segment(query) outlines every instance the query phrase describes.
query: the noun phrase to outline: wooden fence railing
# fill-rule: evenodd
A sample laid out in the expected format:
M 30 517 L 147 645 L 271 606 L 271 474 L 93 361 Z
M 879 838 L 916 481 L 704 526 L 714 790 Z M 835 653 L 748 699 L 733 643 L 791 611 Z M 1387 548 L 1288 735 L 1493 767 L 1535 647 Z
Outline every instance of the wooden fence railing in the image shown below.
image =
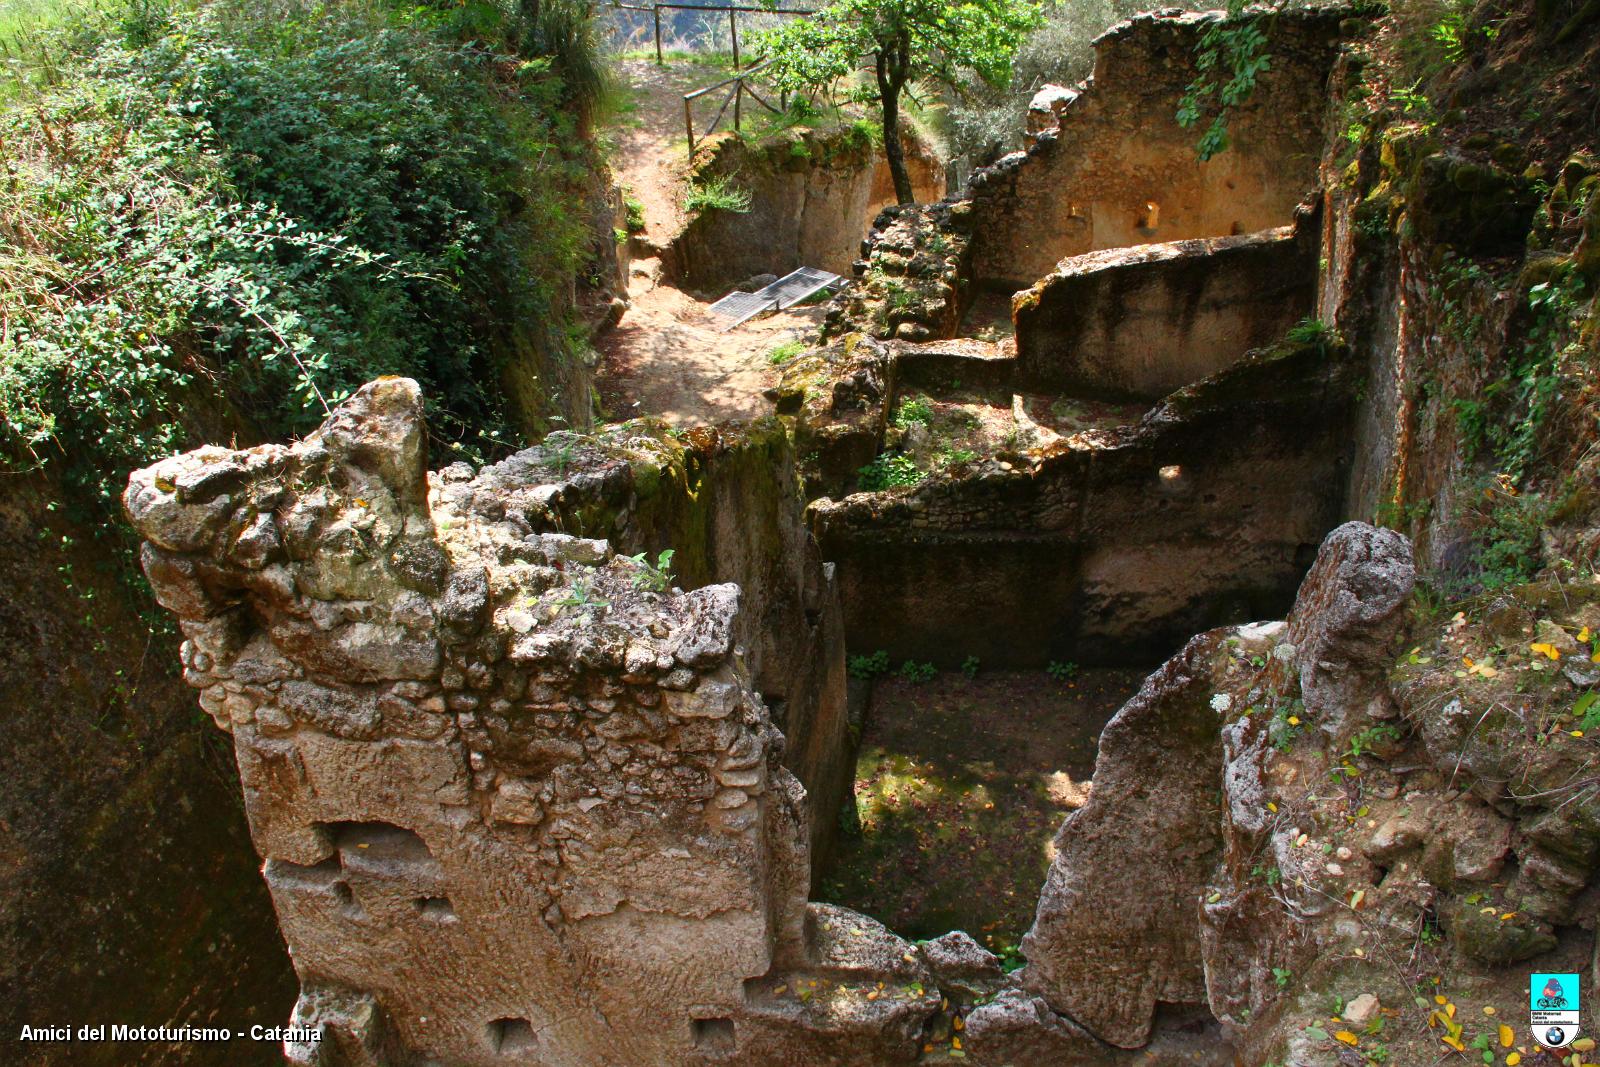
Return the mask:
M 714 133 L 731 104 L 733 109 L 732 127 L 736 131 L 741 130 L 743 97 L 748 94 L 753 101 L 771 113 L 781 115 L 788 109 L 788 92 L 781 93 L 777 107 L 759 94 L 749 82 L 751 77 L 770 65 L 770 61 L 763 61 L 720 82 L 683 95 L 684 115 L 689 157 L 692 162 L 697 140 L 702 140 Z M 697 137 L 693 111 L 695 100 L 732 86 L 705 132 Z
M 728 12 L 729 26 L 734 68 L 738 69 L 740 61 L 740 50 L 738 34 L 738 15 L 742 13 L 787 16 L 808 16 L 814 13 L 810 10 L 784 9 L 737 5 L 701 5 L 674 3 L 655 3 L 643 5 L 616 2 L 603 5 L 613 10 L 638 12 L 651 15 L 653 19 L 653 36 L 657 62 L 661 64 L 664 60 L 663 50 L 662 11 L 678 10 L 705 13 Z

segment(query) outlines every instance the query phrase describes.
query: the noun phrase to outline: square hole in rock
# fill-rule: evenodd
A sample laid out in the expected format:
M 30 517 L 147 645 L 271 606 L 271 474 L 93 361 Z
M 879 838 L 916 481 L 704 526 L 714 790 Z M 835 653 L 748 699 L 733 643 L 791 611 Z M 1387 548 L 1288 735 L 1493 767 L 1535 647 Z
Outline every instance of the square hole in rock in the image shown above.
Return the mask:
M 735 1033 L 733 1020 L 726 1018 L 693 1019 L 692 1028 L 693 1043 L 695 1048 L 708 1051 L 731 1052 L 735 1047 Z
M 354 921 L 363 921 L 368 917 L 347 882 L 340 880 L 332 884 L 332 892 L 341 912 L 345 917 Z
M 509 1017 L 495 1020 L 489 1024 L 488 1032 L 491 1045 L 495 1052 L 504 1055 L 510 1055 L 532 1051 L 537 1048 L 537 1039 L 530 1022 L 522 1018 Z

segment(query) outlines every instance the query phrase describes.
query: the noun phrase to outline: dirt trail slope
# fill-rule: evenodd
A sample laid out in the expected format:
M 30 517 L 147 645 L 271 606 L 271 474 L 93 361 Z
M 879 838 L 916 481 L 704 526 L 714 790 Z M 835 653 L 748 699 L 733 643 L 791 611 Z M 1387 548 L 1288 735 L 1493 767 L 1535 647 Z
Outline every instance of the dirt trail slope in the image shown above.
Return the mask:
M 650 414 L 680 426 L 754 417 L 769 413 L 772 406 L 761 394 L 777 381 L 777 371 L 767 360 L 772 347 L 814 328 L 821 318 L 820 306 L 760 318 L 724 334 L 725 322 L 708 313 L 709 304 L 660 280 L 660 261 L 649 259 L 635 262 L 630 280 L 630 306 L 619 325 L 598 342 L 602 360 L 597 379 L 604 414 L 612 420 Z M 644 209 L 644 243 L 657 250 L 667 248 L 686 222 L 682 207 L 687 168 L 681 94 L 725 78 L 725 71 L 711 63 L 672 62 L 660 67 L 652 60 L 619 60 L 614 67 L 616 77 L 630 88 L 630 103 L 610 134 L 618 146 L 613 161 L 617 180 Z

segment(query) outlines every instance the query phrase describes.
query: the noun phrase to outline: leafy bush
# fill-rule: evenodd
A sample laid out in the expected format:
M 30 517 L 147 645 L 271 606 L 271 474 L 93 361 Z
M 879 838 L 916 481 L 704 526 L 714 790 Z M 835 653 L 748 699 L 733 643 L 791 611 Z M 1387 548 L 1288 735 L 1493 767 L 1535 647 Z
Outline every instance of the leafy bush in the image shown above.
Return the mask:
M 1077 663 L 1069 661 L 1051 661 L 1047 666 L 1046 670 L 1050 677 L 1059 682 L 1065 682 L 1076 676 L 1080 669 Z
M 1547 501 L 1539 495 L 1514 493 L 1503 481 L 1484 485 L 1472 509 L 1477 529 L 1477 551 L 1467 585 L 1490 592 L 1531 581 L 1541 568 L 1541 534 L 1547 523 L 1551 510 Z
M 930 662 L 919 663 L 908 659 L 902 665 L 898 673 L 903 680 L 915 684 L 921 684 L 931 680 L 937 675 L 937 668 Z
M 895 426 L 901 429 L 908 429 L 914 425 L 928 426 L 932 422 L 933 411 L 930 401 L 924 397 L 916 397 L 901 403 L 896 410 L 893 421 Z
M 911 458 L 903 455 L 886 453 L 878 456 L 872 462 L 858 469 L 858 485 L 862 491 L 873 492 L 892 488 L 907 487 L 919 484 L 926 476 L 915 464 Z
M 1074 85 L 1089 75 L 1093 67 L 1092 40 L 1121 19 L 1151 6 L 1140 0 L 1077 0 L 1046 5 L 1044 23 L 1024 41 L 1013 61 L 1011 83 L 1002 89 L 991 88 L 974 79 L 965 95 L 948 108 L 954 150 L 981 165 L 1020 145 L 1028 101 L 1044 84 Z
M 443 15 L 392 17 L 380 8 L 285 1 L 267 11 L 226 0 L 185 11 L 181 26 L 158 0 L 146 0 L 78 24 L 55 39 L 59 73 L 40 89 L 16 81 L 20 101 L 0 115 L 0 468 L 52 467 L 101 521 L 117 517 L 116 499 L 130 469 L 212 433 L 230 407 L 247 434 L 275 437 L 306 430 L 360 384 L 384 373 L 416 376 L 429 396 L 431 424 L 444 441 L 476 455 L 508 438 L 510 418 L 498 381 L 500 364 L 514 351 L 572 352 L 563 295 L 586 253 L 588 229 L 573 207 L 594 166 L 569 113 L 571 96 L 546 59 L 517 60 L 461 38 Z
M 631 234 L 644 232 L 646 228 L 646 222 L 643 203 L 631 194 L 625 198 L 626 220 L 627 231 Z
M 1271 60 L 1266 51 L 1268 34 L 1265 16 L 1258 12 L 1247 12 L 1244 0 L 1229 0 L 1227 18 L 1214 21 L 1206 27 L 1196 48 L 1196 63 L 1199 73 L 1187 88 L 1175 117 L 1180 126 L 1191 128 L 1208 118 L 1195 150 L 1202 161 L 1209 160 L 1229 147 L 1228 125 L 1233 108 L 1247 100 L 1254 90 L 1258 77 L 1270 69 Z
M 890 661 L 887 651 L 880 650 L 872 654 L 850 656 L 847 660 L 847 672 L 850 676 L 859 680 L 869 680 L 887 673 L 890 669 Z
M 751 205 L 751 195 L 748 190 L 734 186 L 726 176 L 713 176 L 696 180 L 689 187 L 684 200 L 684 209 L 687 214 L 696 215 L 715 209 L 735 213 L 747 213 Z
M 980 670 L 980 659 L 975 655 L 968 655 L 963 661 L 960 667 L 961 673 L 966 676 L 969 680 L 975 679 Z
M 797 338 L 779 343 L 770 349 L 767 357 L 769 365 L 780 366 L 804 352 L 808 346 Z

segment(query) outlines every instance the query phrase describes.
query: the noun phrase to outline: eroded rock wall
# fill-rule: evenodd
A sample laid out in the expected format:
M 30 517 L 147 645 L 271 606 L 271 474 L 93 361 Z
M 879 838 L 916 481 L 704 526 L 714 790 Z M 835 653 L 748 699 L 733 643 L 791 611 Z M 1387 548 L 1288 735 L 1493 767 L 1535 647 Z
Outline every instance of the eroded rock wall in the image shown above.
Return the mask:
M 1135 664 L 1166 655 L 1192 634 L 1234 618 L 1266 617 L 1286 609 L 1325 531 L 1337 522 L 1355 385 L 1343 347 L 1313 339 L 1259 351 L 1225 371 L 1172 394 L 1135 426 L 1081 434 L 1054 450 L 1013 454 L 973 475 L 931 479 L 914 490 L 865 493 L 813 502 L 810 517 L 824 556 L 838 563 L 847 632 L 854 646 L 953 666 L 970 654 L 988 663 L 1035 667 L 1052 659 Z
M 754 685 L 739 640 L 742 592 L 724 583 L 686 593 L 604 541 L 545 531 L 551 506 L 595 504 L 620 467 L 659 461 L 657 438 L 611 440 L 612 458 L 572 491 L 531 478 L 546 457 L 519 457 L 479 473 L 457 467 L 428 476 L 421 400 L 413 382 L 389 378 L 366 387 L 299 445 L 190 452 L 133 475 L 125 500 L 159 601 L 181 621 L 185 680 L 200 690 L 201 707 L 232 734 L 250 827 L 302 987 L 294 1021 L 324 1030 L 322 1042 L 288 1044 L 290 1060 L 307 1063 L 782 1063 L 893 1063 L 913 1059 L 923 1023 L 940 1005 L 931 972 L 912 947 L 859 915 L 806 905 L 809 842 L 804 788 L 781 764 L 784 741 Z
M 883 154 L 865 131 L 852 127 L 832 131 L 797 130 L 754 143 L 732 135 L 718 140 L 695 170 L 694 181 L 724 180 L 750 197 L 747 211 L 709 209 L 692 218 L 669 248 L 665 262 L 674 278 L 685 286 L 706 291 L 723 290 L 757 274 L 783 274 L 805 265 L 846 275 L 858 252 L 861 236 L 876 213 L 896 200 Z M 924 144 L 908 137 L 905 154 L 919 202 L 938 200 L 944 193 L 943 167 Z
M 834 832 L 837 809 L 848 793 L 852 757 L 845 704 L 843 630 L 832 566 L 824 564 L 804 524 L 792 444 L 779 420 L 769 418 L 746 425 L 699 428 L 677 435 L 662 424 L 643 422 L 613 427 L 595 436 L 558 435 L 481 473 L 459 464 L 440 472 L 448 494 L 498 512 L 511 509 L 533 529 L 608 539 L 626 556 L 644 552 L 652 563 L 667 549 L 677 581 L 689 589 L 726 581 L 740 585 L 743 607 L 734 625 L 749 673 L 787 739 L 784 761 L 806 788 L 811 807 L 814 855 L 822 863 Z
M 1023 290 L 1054 270 L 1062 260 L 1101 250 L 1257 233 L 1292 223 L 1296 209 L 1318 188 L 1329 82 L 1343 49 L 1341 23 L 1347 8 L 1282 12 L 1274 17 L 1271 67 L 1232 119 L 1230 149 L 1203 163 L 1196 156 L 1197 133 L 1173 121 L 1180 102 L 1196 72 L 1193 59 L 1201 37 L 1222 13 L 1158 12 L 1120 23 L 1096 41 L 1096 73 L 1088 83 L 1057 99 L 1046 113 L 1054 127 L 1038 134 L 1031 146 L 975 173 L 962 196 L 913 208 L 892 207 L 876 218 L 852 270 L 858 281 L 831 306 L 824 332 L 830 338 L 860 331 L 876 337 L 921 341 L 955 336 L 971 301 L 979 289 Z
M 1284 227 L 1246 236 L 1191 240 L 1098 252 L 1067 259 L 1030 289 L 1012 298 L 1016 337 L 1016 380 L 1020 388 L 1082 396 L 1153 399 L 1226 368 L 1244 351 L 1273 344 L 1312 310 L 1317 268 L 1317 229 L 1308 216 L 1303 227 Z
M 969 189 L 977 217 L 972 268 L 976 283 L 1021 289 L 1053 269 L 1058 260 L 1096 250 L 1139 244 L 1250 233 L 1287 224 L 1296 205 L 1316 187 L 1328 77 L 1337 54 L 1344 8 L 1279 13 L 1272 28 L 1271 66 L 1230 121 L 1230 149 L 1203 163 L 1196 157 L 1195 132 L 1174 122 L 1176 104 L 1197 74 L 1194 61 L 1198 39 L 1221 13 L 1162 13 L 1138 16 L 1111 29 L 1097 41 L 1093 79 L 1060 112 L 1058 130 L 1041 135 L 1033 147 L 975 175 Z

